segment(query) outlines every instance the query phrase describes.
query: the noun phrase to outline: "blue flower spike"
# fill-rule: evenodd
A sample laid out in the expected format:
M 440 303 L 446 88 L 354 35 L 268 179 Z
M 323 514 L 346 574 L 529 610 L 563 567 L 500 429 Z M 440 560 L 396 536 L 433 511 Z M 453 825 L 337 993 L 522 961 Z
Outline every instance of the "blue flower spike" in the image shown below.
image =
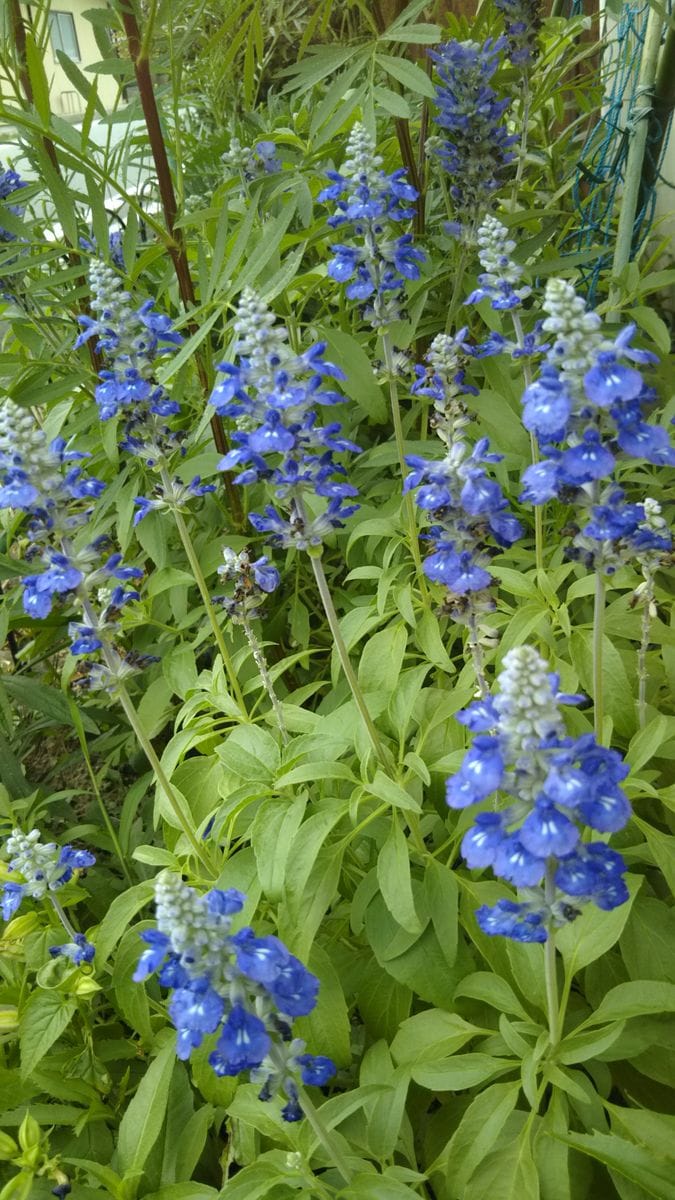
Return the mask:
M 177 1055 L 185 1061 L 207 1036 L 213 1039 L 208 1061 L 217 1076 L 237 1076 L 248 1072 L 251 1082 L 261 1086 L 260 1100 L 268 1100 L 281 1093 L 286 1099 L 281 1113 L 286 1121 L 296 1121 L 302 1117 L 298 1089 L 300 1083 L 323 1087 L 335 1075 L 336 1067 L 327 1057 L 306 1054 L 304 1041 L 292 1037 L 292 1019 L 309 1014 L 316 1005 L 318 981 L 276 936 L 257 936 L 250 926 L 231 933 L 232 919 L 241 911 L 246 897 L 235 889 L 213 889 L 204 895 L 185 884 L 178 875 L 165 870 L 155 881 L 157 929 L 144 932 L 141 936 L 146 945 L 133 978 L 140 983 L 156 972 L 162 985 L 172 989 L 168 1007 L 177 1032 Z
M 523 645 L 505 654 L 497 695 L 471 705 L 458 719 L 477 734 L 457 773 L 446 782 L 446 799 L 449 807 L 460 808 L 493 800 L 492 810 L 479 812 L 462 840 L 462 854 L 471 869 L 491 868 L 495 875 L 512 884 L 520 892 L 517 900 L 503 898 L 493 906 L 482 906 L 476 913 L 479 926 L 486 934 L 504 936 L 523 942 L 545 942 L 550 932 L 576 918 L 583 904 L 592 903 L 606 912 L 628 900 L 623 857 L 600 841 L 581 840 L 587 828 L 602 834 L 620 831 L 630 819 L 630 805 L 620 785 L 629 770 L 617 752 L 598 745 L 591 733 L 574 739 L 566 734 L 559 706 L 579 702 L 584 698 L 559 694 L 558 681 L 535 649 Z

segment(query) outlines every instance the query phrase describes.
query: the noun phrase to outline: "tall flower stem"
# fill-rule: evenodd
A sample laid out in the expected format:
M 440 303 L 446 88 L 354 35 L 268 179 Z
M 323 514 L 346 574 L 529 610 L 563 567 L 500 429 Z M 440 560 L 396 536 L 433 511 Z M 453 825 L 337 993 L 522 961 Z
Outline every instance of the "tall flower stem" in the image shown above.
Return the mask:
M 211 861 L 204 845 L 197 836 L 195 830 L 187 819 L 182 806 L 165 772 L 150 740 L 143 729 L 138 713 L 124 685 L 119 683 L 116 693 L 129 724 L 154 773 L 159 784 L 177 820 L 182 831 L 195 854 L 209 875 L 214 876 L 218 873 L 216 865 Z M 104 657 L 108 658 L 103 648 Z
M 641 637 L 637 661 L 638 689 L 638 721 L 640 730 L 645 727 L 647 720 L 647 701 L 646 696 L 648 679 L 647 654 L 649 645 L 652 613 L 652 607 L 654 603 L 654 582 L 651 575 L 647 575 L 645 589 L 643 593 L 643 606 L 641 625 Z
M 320 1113 L 309 1098 L 304 1089 L 300 1089 L 298 1098 L 304 1113 L 317 1139 L 326 1151 L 339 1174 L 347 1185 L 351 1184 L 353 1173 L 331 1131 L 327 1128 L 322 1119 Z
M 48 897 L 55 912 L 69 937 L 74 940 L 76 936 L 76 931 L 70 922 L 63 908 L 53 892 L 49 892 Z
M 409 472 L 405 462 L 405 450 L 393 351 L 390 337 L 387 332 L 382 332 L 383 355 L 388 381 L 392 416 L 400 472 L 403 482 Z M 428 591 L 423 573 L 418 531 L 414 505 L 411 494 L 406 492 L 403 496 L 403 510 L 408 542 L 416 570 L 421 596 L 425 603 L 428 601 Z
M 605 603 L 605 579 L 603 573 L 596 569 L 595 578 L 592 652 L 593 684 L 594 716 L 594 730 L 597 741 L 602 744 L 603 732 L 604 708 L 603 683 L 603 654 Z
M 265 655 L 251 624 L 246 618 L 241 618 L 241 624 L 262 682 L 271 704 L 275 715 L 283 744 L 287 745 L 289 741 L 289 736 L 286 728 L 283 710 L 273 684 Z
M 138 713 L 122 681 L 118 681 L 116 693 L 129 724 L 154 773 L 159 784 L 178 822 L 179 826 L 190 844 L 197 857 L 209 874 L 217 875 L 217 869 L 210 860 L 205 848 L 185 814 L 182 806 L 141 723 Z M 84 615 L 90 627 L 96 629 L 98 625 L 98 618 L 83 584 L 75 590 Z M 109 642 L 102 639 L 101 653 L 107 666 L 113 675 L 117 673 L 119 665 L 119 659 Z M 68 557 L 73 553 L 70 544 L 65 538 L 62 543 L 64 552 Z
M 450 333 L 452 329 L 464 285 L 464 280 L 468 258 L 468 254 L 466 246 L 462 241 L 455 266 L 455 272 L 453 288 L 446 316 L 445 332 Z
M 521 78 L 522 90 L 521 133 L 521 138 L 519 147 L 517 168 L 512 191 L 512 202 L 514 207 L 516 206 L 527 150 L 529 121 L 531 102 L 531 94 L 528 77 L 525 72 Z
M 372 719 L 368 711 L 365 700 L 352 665 L 340 628 L 337 614 L 323 566 L 320 549 L 310 552 L 310 559 L 318 590 L 339 658 L 354 700 L 362 719 L 373 750 L 376 757 L 384 767 L 388 768 L 388 759 Z M 297 499 L 295 504 L 299 506 Z
M 544 569 L 543 553 L 544 533 L 544 506 L 535 504 L 534 509 L 535 535 L 535 564 L 538 572 Z M 514 332 L 519 348 L 524 348 L 524 333 L 519 313 L 512 309 L 511 314 Z M 523 376 L 526 389 L 532 385 L 532 374 L 531 367 L 528 357 L 523 357 Z M 532 464 L 536 465 L 539 461 L 539 453 L 536 435 L 531 431 L 530 436 L 531 458 Z
M 221 629 L 195 547 L 183 515 L 176 507 L 171 510 L 194 578 L 201 596 L 214 636 L 219 651 L 236 700 L 243 713 L 247 716 L 247 709 L 233 663 Z M 162 485 L 170 495 L 171 481 L 167 469 L 163 466 L 161 470 Z
M 549 922 L 547 941 L 544 944 L 544 970 L 550 1045 L 552 1051 L 556 1049 L 561 1039 L 560 1005 L 558 991 L 555 937 L 555 931 Z M 555 897 L 555 883 L 554 879 L 555 865 L 550 862 L 547 868 L 544 889 L 546 901 L 550 905 Z
M 489 689 L 484 669 L 483 655 L 479 640 L 477 616 L 474 610 L 470 609 L 467 619 L 468 644 L 472 659 L 477 683 L 481 697 L 484 698 L 488 695 Z
M 71 700 L 71 710 L 78 738 L 96 800 L 107 832 L 125 878 L 129 886 L 133 886 L 133 879 L 114 826 L 106 807 L 90 757 L 83 725 L 75 702 Z

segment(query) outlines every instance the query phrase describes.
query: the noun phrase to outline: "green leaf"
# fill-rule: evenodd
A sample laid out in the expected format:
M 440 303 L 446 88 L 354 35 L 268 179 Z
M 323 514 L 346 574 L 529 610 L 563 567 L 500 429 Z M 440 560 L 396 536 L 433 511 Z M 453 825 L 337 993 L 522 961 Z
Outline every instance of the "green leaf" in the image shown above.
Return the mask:
M 591 1058 L 599 1057 L 619 1039 L 625 1027 L 625 1022 L 619 1021 L 602 1030 L 589 1030 L 585 1032 L 569 1034 L 562 1042 L 558 1052 L 558 1060 L 562 1063 L 567 1065 L 585 1061 Z
M 524 1020 L 530 1020 L 529 1015 L 511 987 L 506 981 L 498 976 L 488 972 L 476 972 L 465 977 L 455 991 L 455 998 L 465 997 L 477 1000 L 496 1008 L 498 1011 L 512 1014 Z
M 256 860 L 262 891 L 272 902 L 281 899 L 291 847 L 302 821 L 307 803 L 306 792 L 289 802 L 279 797 L 263 802 L 257 812 L 251 830 L 251 840 Z
M 383 1175 L 361 1174 L 354 1176 L 350 1182 L 348 1194 L 351 1200 L 419 1200 L 419 1193 L 393 1177 L 386 1170 Z
M 588 1026 L 600 1024 L 615 1020 L 621 1021 L 635 1016 L 675 1012 L 675 984 L 650 980 L 639 980 L 619 984 L 606 993 L 596 1010 L 577 1029 Z
M 375 634 L 369 639 L 364 648 L 359 665 L 358 676 L 360 686 L 367 692 L 384 692 L 388 697 L 393 693 L 397 685 L 407 644 L 408 632 L 404 622 L 399 622 Z
M 635 320 L 640 327 L 646 332 L 663 356 L 669 356 L 671 348 L 671 336 L 668 327 L 661 317 L 651 308 L 646 306 L 635 306 L 630 309 L 630 318 Z
M 458 1091 L 475 1086 L 497 1075 L 518 1069 L 519 1065 L 517 1061 L 497 1058 L 481 1053 L 468 1053 L 444 1058 L 437 1061 L 414 1066 L 411 1073 L 414 1080 L 422 1086 L 435 1091 Z
M 149 879 L 128 889 L 112 901 L 102 921 L 95 938 L 97 967 L 102 967 L 110 954 L 122 937 L 134 916 L 147 904 L 151 902 L 154 894 L 154 884 Z M 139 939 L 139 950 L 141 944 Z
M 382 771 L 378 769 L 373 781 L 364 786 L 366 791 L 384 802 L 404 811 L 421 812 L 421 806 L 401 785 L 397 783 Z
M 296 207 L 295 197 L 291 194 L 278 216 L 272 220 L 264 223 L 260 236 L 254 243 L 254 248 L 247 258 L 243 269 L 235 281 L 237 292 L 252 285 L 277 251 L 295 213 Z
M 329 1056 L 341 1067 L 349 1067 L 352 1059 L 350 1038 L 351 1030 L 348 1009 L 339 976 L 328 954 L 316 944 L 312 947 L 308 964 L 309 968 L 319 979 L 318 1003 L 308 1016 L 297 1018 L 294 1024 L 294 1031 L 311 1047 L 322 1047 L 321 1052 Z
M 27 70 L 33 95 L 33 102 L 45 129 L 49 129 L 51 110 L 49 92 L 49 88 L 42 55 L 31 32 L 25 31 L 25 57 Z
M 407 841 L 395 815 L 388 836 L 378 856 L 377 869 L 377 878 L 386 906 L 393 917 L 402 928 L 412 933 L 422 933 L 422 925 L 416 911 L 413 897 Z
M 21 1014 L 19 1026 L 19 1037 L 21 1057 L 21 1072 L 23 1076 L 28 1076 L 44 1057 L 69 1024 L 76 1011 L 76 1004 L 57 991 L 38 991 L 31 994 Z
M 43 714 L 56 724 L 71 727 L 73 722 L 67 698 L 59 691 L 46 684 L 21 676 L 2 675 L 0 682 L 2 687 L 24 707 Z M 91 718 L 81 711 L 82 722 L 87 732 L 98 733 L 98 728 Z
M 673 1200 L 675 1193 L 672 1165 L 664 1161 L 659 1161 L 647 1150 L 617 1136 L 594 1132 L 593 1135 L 579 1134 L 571 1134 L 561 1139 L 567 1144 L 577 1150 L 596 1159 L 621 1175 L 637 1184 L 657 1200 Z
M 275 740 L 267 731 L 255 726 L 242 726 L 233 730 L 223 742 L 218 745 L 217 750 L 218 757 L 232 773 L 247 781 L 258 782 L 271 780 L 279 765 L 279 749 Z
M 539 1200 L 540 1193 L 538 1175 L 530 1147 L 528 1127 L 525 1127 L 520 1135 L 485 1158 L 473 1175 L 461 1200 Z
M 449 967 L 453 967 L 457 957 L 459 925 L 458 912 L 458 886 L 455 873 L 434 859 L 429 858 L 425 868 L 424 883 L 425 894 L 433 926 L 446 961 Z
M 430 1009 L 412 1016 L 403 1022 L 391 1046 L 391 1054 L 397 1064 L 414 1064 L 436 1060 L 440 1057 L 452 1055 L 470 1040 L 482 1032 L 479 1028 L 467 1022 L 456 1014 L 437 1009 Z
M 319 329 L 320 339 L 326 340 L 331 356 L 346 374 L 346 380 L 341 383 L 342 390 L 356 403 L 364 414 L 378 424 L 383 424 L 387 419 L 388 411 L 381 388 L 375 378 L 372 362 L 358 341 L 351 334 L 326 326 Z
M 464 1190 L 474 1172 L 494 1146 L 508 1118 L 515 1107 L 520 1089 L 519 1083 L 498 1083 L 490 1086 L 473 1100 L 464 1114 L 443 1155 L 447 1160 L 447 1186 L 450 1200 L 463 1200 Z
M 642 883 L 642 877 L 627 875 L 626 880 L 630 893 L 630 898 L 626 903 L 603 915 L 603 921 L 598 921 L 595 913 L 589 907 L 573 922 L 568 924 L 556 933 L 556 944 L 562 955 L 567 973 L 572 975 L 596 960 L 614 945 L 621 935 L 628 920 L 633 902 Z
M 149 1066 L 123 1116 L 119 1128 L 117 1147 L 117 1160 L 120 1171 L 127 1177 L 142 1171 L 150 1153 L 160 1134 L 165 1118 L 172 1075 L 176 1061 L 175 1037 L 167 1031 L 166 1040 Z
M 434 99 L 436 94 L 434 82 L 420 67 L 407 59 L 401 58 L 378 52 L 376 61 L 388 74 L 416 94 Z

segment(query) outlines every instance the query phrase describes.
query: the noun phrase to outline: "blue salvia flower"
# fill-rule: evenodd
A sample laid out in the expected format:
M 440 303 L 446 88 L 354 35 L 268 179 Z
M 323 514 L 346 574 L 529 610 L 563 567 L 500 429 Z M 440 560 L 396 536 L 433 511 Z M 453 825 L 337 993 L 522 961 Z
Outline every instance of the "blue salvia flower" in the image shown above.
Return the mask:
M 219 364 L 225 378 L 215 386 L 210 401 L 220 415 L 233 419 L 238 427 L 232 439 L 236 446 L 219 462 L 222 470 L 240 470 L 234 482 L 244 485 L 267 479 L 273 484 L 276 497 L 283 502 L 284 514 L 269 504 L 263 514 L 252 513 L 248 516 L 256 531 L 269 533 L 272 543 L 301 549 L 320 544 L 328 532 L 337 527 L 359 507 L 345 502 L 356 495 L 356 489 L 344 479 L 346 469 L 334 461 L 335 452 L 357 452 L 360 447 L 343 437 L 338 423 L 319 425 L 318 407 L 340 403 L 342 395 L 324 385 L 326 380 L 343 380 L 344 374 L 324 357 L 325 343 L 319 343 L 298 356 L 288 348 L 288 333 L 255 293 L 248 289 L 242 293 L 235 320 L 237 362 Z M 305 496 L 315 496 L 329 501 L 325 510 L 311 519 L 305 511 Z
M 434 62 L 441 82 L 436 91 L 436 103 L 439 110 L 435 120 L 446 135 L 438 147 L 432 139 L 431 146 L 451 178 L 450 191 L 459 225 L 468 233 L 489 208 L 493 194 L 501 185 L 505 167 L 515 158 L 511 148 L 518 138 L 508 133 L 504 118 L 510 103 L 508 98 L 499 96 L 490 84 L 506 45 L 506 40 L 488 38 L 482 45 L 472 41 L 452 41 L 429 53 Z
M 401 315 L 400 293 L 407 281 L 420 278 L 420 265 L 425 259 L 424 253 L 414 246 L 411 233 L 399 234 L 397 224 L 412 219 L 415 210 L 409 206 L 417 199 L 418 191 L 407 181 L 405 170 L 399 169 L 388 175 L 382 169 L 382 158 L 376 152 L 375 141 L 362 124 L 358 123 L 352 128 L 347 144 L 347 156 L 340 172 L 330 171 L 326 173 L 332 183 L 318 195 L 321 202 L 335 202 L 337 210 L 327 221 L 332 228 L 343 228 L 350 236 L 350 242 L 330 246 L 334 256 L 328 264 L 328 274 L 338 282 L 347 284 L 345 296 L 365 303 L 364 315 L 375 328 L 385 327 Z
M 281 582 L 279 572 L 264 555 L 253 561 L 247 549 L 237 552 L 226 546 L 223 551 L 224 565 L 218 568 L 218 574 L 223 582 L 231 585 L 231 594 L 214 598 L 225 610 L 232 621 L 236 623 L 246 623 L 262 616 L 265 597 L 275 591 Z
M 4 844 L 3 853 L 8 860 L 8 874 L 18 877 L 5 880 L 0 895 L 0 910 L 5 921 L 9 921 L 26 897 L 50 901 L 58 917 L 72 941 L 62 946 L 50 947 L 52 957 L 64 956 L 77 965 L 90 964 L 94 957 L 94 948 L 84 936 L 73 929 L 54 895 L 78 873 L 95 864 L 95 856 L 89 851 L 67 845 L 60 847 L 55 843 L 42 843 L 37 828 L 26 834 L 16 828 Z
M 77 529 L 88 522 L 92 511 L 89 501 L 100 496 L 105 485 L 84 473 L 79 464 L 87 455 L 67 449 L 62 438 L 47 444 L 44 433 L 37 427 L 31 414 L 8 402 L 0 408 L 0 507 L 23 511 L 29 518 L 27 529 L 31 542 L 26 558 L 33 570 L 22 578 L 24 610 L 28 616 L 42 620 L 50 615 L 56 601 L 66 600 L 74 605 L 82 619 L 69 623 L 72 655 L 87 657 L 100 651 L 104 663 L 87 663 L 81 684 L 113 690 L 119 681 L 155 659 L 151 656 L 134 656 L 116 649 L 117 619 L 124 605 L 139 599 L 139 592 L 123 585 L 142 576 L 141 569 L 123 564 L 121 553 L 112 551 L 110 539 L 105 535 L 83 545 L 73 543 L 72 538 Z M 91 602 L 95 594 L 101 603 L 98 607 Z
M 548 314 L 542 328 L 553 337 L 541 375 L 523 395 L 523 423 L 537 437 L 547 457 L 525 470 L 523 499 L 538 505 L 560 494 L 564 489 L 584 489 L 596 503 L 599 482 L 611 476 L 615 466 L 617 448 L 631 457 L 642 458 L 656 465 L 675 465 L 675 453 L 666 428 L 645 421 L 644 412 L 656 396 L 633 364 L 648 365 L 658 360 L 652 353 L 631 347 L 635 325 L 624 328 L 612 342 L 602 334 L 599 314 L 585 311 L 584 303 L 567 281 L 551 280 L 547 286 L 544 307 Z
M 112 264 L 121 271 L 125 271 L 125 263 L 123 249 L 123 235 L 121 230 L 114 230 L 109 233 L 108 244 L 108 256 Z M 95 237 L 92 232 L 91 237 L 81 237 L 79 240 L 80 247 L 93 255 L 100 256 L 100 251 Z
M 519 66 L 525 69 L 532 67 L 536 61 L 539 53 L 538 36 L 542 24 L 540 0 L 495 0 L 495 5 L 504 15 L 508 55 L 514 66 Z
M 19 174 L 12 168 L 7 168 L 0 172 L 0 214 L 3 208 L 19 218 L 23 213 L 23 208 L 19 205 L 5 202 L 23 188 L 27 186 L 26 182 L 20 178 Z M 16 235 L 3 227 L 0 220 L 0 242 L 16 241 Z
M 462 853 L 469 867 L 477 869 L 488 867 L 519 890 L 519 900 L 502 899 L 494 906 L 481 906 L 476 915 L 482 931 L 526 942 L 544 942 L 552 929 L 576 918 L 581 904 L 592 902 L 607 911 L 628 900 L 623 858 L 602 841 L 583 840 L 584 826 L 605 835 L 622 829 L 630 819 L 630 805 L 620 785 L 629 771 L 618 752 L 598 745 L 592 733 L 575 738 L 567 736 L 559 705 L 579 703 L 583 698 L 558 693 L 558 680 L 535 649 L 524 645 L 505 654 L 498 695 L 474 703 L 457 717 L 476 736 L 457 773 L 446 782 L 446 799 L 449 807 L 462 809 L 503 793 L 508 797 L 508 805 L 480 812 L 462 841 Z
M 672 537 L 657 501 L 647 498 L 641 503 L 627 503 L 623 489 L 611 484 L 599 496 L 599 502 L 590 507 L 590 518 L 575 536 L 567 552 L 569 557 L 581 561 L 588 567 L 612 576 L 621 565 L 637 562 L 645 576 L 653 575 L 659 566 L 671 564 Z
M 531 293 L 531 287 L 521 284 L 525 268 L 513 261 L 512 254 L 516 247 L 515 241 L 509 237 L 507 228 L 495 217 L 488 213 L 480 224 L 476 237 L 479 259 L 484 270 L 478 277 L 478 286 L 465 301 L 466 305 L 478 303 L 488 297 L 494 310 L 510 310 L 521 307 L 523 302 Z
M 298 1101 L 298 1081 L 322 1086 L 336 1073 L 331 1059 L 304 1054 L 304 1042 L 292 1038 L 292 1019 L 309 1014 L 316 1005 L 318 981 L 275 936 L 258 937 L 249 926 L 231 933 L 232 918 L 241 911 L 245 898 L 237 889 L 213 889 L 203 895 L 185 884 L 178 875 L 165 870 L 155 881 L 157 928 L 140 934 L 146 945 L 133 978 L 139 983 L 157 971 L 160 984 L 170 989 L 169 1013 L 177 1031 L 177 1055 L 185 1061 L 208 1035 L 218 1035 L 209 1056 L 210 1065 L 218 1076 L 235 1076 L 248 1071 L 252 1082 L 261 1085 L 260 1099 L 267 1100 L 282 1090 L 287 1099 L 281 1115 L 291 1122 L 303 1116 Z
M 214 485 L 202 483 L 197 475 L 188 484 L 170 475 L 167 468 L 170 457 L 180 446 L 181 438 L 167 421 L 180 412 L 180 406 L 155 379 L 157 357 L 174 350 L 182 343 L 182 337 L 173 328 L 170 318 L 153 311 L 153 301 L 149 300 L 136 309 L 118 276 L 107 264 L 93 259 L 89 273 L 92 294 L 91 305 L 98 318 L 79 317 L 85 328 L 74 345 L 79 346 L 92 337 L 97 337 L 97 350 L 109 360 L 109 366 L 101 371 L 95 394 L 101 420 L 107 420 L 122 412 L 125 418 L 120 448 L 142 459 L 148 466 L 162 472 L 162 482 L 154 487 L 152 496 L 137 496 L 134 524 L 138 524 L 150 511 L 167 509 L 182 510 L 195 498 L 214 491 Z

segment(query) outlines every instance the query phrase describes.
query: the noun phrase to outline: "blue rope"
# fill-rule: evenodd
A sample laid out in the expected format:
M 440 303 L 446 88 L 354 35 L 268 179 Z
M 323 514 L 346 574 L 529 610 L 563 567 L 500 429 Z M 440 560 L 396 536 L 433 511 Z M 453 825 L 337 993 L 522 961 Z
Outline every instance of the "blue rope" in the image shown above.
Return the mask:
M 602 113 L 587 137 L 581 152 L 572 195 L 579 220 L 576 229 L 565 240 L 563 254 L 600 246 L 608 248 L 592 264 L 579 268 L 589 301 L 593 302 L 601 272 L 610 265 L 617 207 L 617 193 L 623 181 L 631 134 L 637 119 L 646 119 L 649 109 L 636 110 L 636 102 L 641 96 L 638 82 L 649 8 L 649 3 L 629 3 L 624 6 L 620 20 L 605 45 L 601 70 L 605 90 Z M 643 200 L 634 224 L 632 254 L 636 254 L 646 238 L 652 225 L 656 200 L 655 186 Z M 572 0 L 572 15 L 583 14 L 583 0 Z M 662 141 L 656 175 L 661 164 L 668 137 Z M 658 138 L 658 129 L 651 136 Z M 649 143 L 645 154 L 651 153 Z

